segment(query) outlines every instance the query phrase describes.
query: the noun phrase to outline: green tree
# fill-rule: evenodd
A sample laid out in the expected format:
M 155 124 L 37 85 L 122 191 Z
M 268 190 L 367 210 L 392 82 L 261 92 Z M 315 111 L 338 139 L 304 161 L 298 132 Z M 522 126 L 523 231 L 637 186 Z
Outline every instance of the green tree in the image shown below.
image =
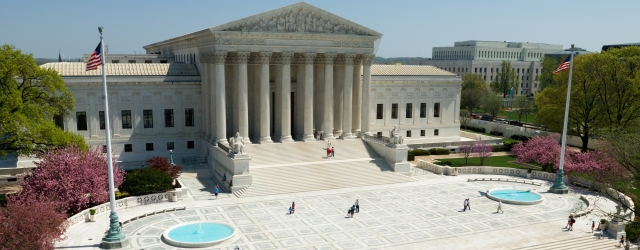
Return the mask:
M 523 95 L 521 95 L 514 97 L 514 98 L 511 105 L 512 105 L 513 111 L 514 112 L 518 115 L 518 121 L 521 122 L 522 117 L 527 114 L 529 114 L 533 108 L 533 99 Z
M 589 66 L 590 75 L 593 81 L 598 85 L 597 94 L 601 102 L 600 108 L 610 131 L 625 131 L 632 128 L 635 129 L 640 118 L 640 47 L 636 46 L 631 46 L 618 49 L 612 49 L 602 53 L 590 55 L 595 58 Z
M 518 78 L 514 70 L 511 66 L 510 62 L 506 61 L 502 61 L 501 68 L 496 77 L 491 83 L 490 86 L 494 92 L 502 94 L 504 99 L 509 93 L 512 87 L 516 94 L 519 86 Z
M 486 83 L 482 77 L 476 74 L 465 74 L 462 78 L 463 81 L 461 89 L 461 107 L 467 110 L 470 116 L 474 108 L 480 107 L 482 100 L 486 87 Z
M 482 102 L 482 107 L 484 111 L 494 117 L 497 116 L 498 113 L 502 107 L 503 98 L 500 97 L 489 91 L 485 91 L 485 94 L 483 95 Z
M 567 134 L 580 137 L 582 141 L 582 151 L 586 152 L 589 139 L 593 132 L 602 125 L 602 118 L 599 108 L 599 98 L 597 92 L 598 85 L 590 78 L 590 68 L 596 61 L 594 55 L 583 55 L 574 59 L 569 117 Z M 536 115 L 536 122 L 547 127 L 552 131 L 562 133 L 567 89 L 568 75 L 568 70 L 565 70 L 555 76 L 555 82 L 562 83 L 555 86 L 548 86 L 540 93 L 536 97 L 535 102 L 538 109 Z
M 553 73 L 557 68 L 560 63 L 566 59 L 566 56 L 560 61 L 557 60 L 556 57 L 552 57 L 545 54 L 541 62 L 542 70 L 539 76 L 538 74 L 536 81 L 539 81 L 539 85 L 538 92 L 543 91 L 546 87 L 553 86 L 558 86 L 554 78 L 554 74 Z
M 18 49 L 9 45 L 2 45 L 0 49 L 0 157 L 14 152 L 18 155 L 29 155 L 35 152 L 44 152 L 46 149 L 67 146 L 74 144 L 83 149 L 87 148 L 83 138 L 79 135 L 63 131 L 54 124 L 53 119 L 55 115 L 67 115 L 74 106 L 74 100 L 72 94 L 66 87 L 60 75 L 55 70 L 39 68 L 31 54 L 24 54 Z

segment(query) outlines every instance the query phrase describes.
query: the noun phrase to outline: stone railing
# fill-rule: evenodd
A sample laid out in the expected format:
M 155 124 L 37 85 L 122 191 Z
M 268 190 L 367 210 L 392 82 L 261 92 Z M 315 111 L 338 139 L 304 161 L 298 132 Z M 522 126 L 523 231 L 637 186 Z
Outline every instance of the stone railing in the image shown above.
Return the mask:
M 207 158 L 205 157 L 200 157 L 193 156 L 189 157 L 182 157 L 182 164 L 192 164 L 207 163 Z
M 176 199 L 182 197 L 183 194 L 181 190 L 176 189 L 175 191 L 165 192 L 133 197 L 129 197 L 117 200 L 115 205 L 118 210 L 139 206 L 158 203 L 170 201 L 175 194 Z M 87 221 L 90 213 L 89 210 L 94 208 L 95 212 L 94 216 L 105 214 L 109 214 L 111 210 L 109 201 L 107 202 L 91 208 L 86 209 L 71 217 L 67 219 L 67 229 Z
M 408 145 L 409 147 L 413 149 L 426 148 L 442 148 L 459 147 L 465 145 L 472 145 L 480 143 L 480 141 L 457 141 L 455 142 L 446 142 L 430 143 L 416 144 L 412 144 Z M 496 145 L 502 143 L 503 143 L 503 139 L 493 137 L 485 136 L 482 141 L 483 142 L 492 145 Z
M 224 151 L 224 152 L 229 153 L 231 152 L 230 148 L 224 144 L 220 142 L 217 143 L 218 148 L 219 148 Z
M 460 137 L 476 140 L 480 140 L 482 139 L 481 136 L 483 135 L 468 132 L 460 130 Z
M 418 160 L 418 165 L 417 163 L 416 167 L 432 172 L 436 174 L 442 175 L 444 173 L 443 170 L 443 166 L 437 165 L 430 162 L 427 162 L 423 160 Z
M 363 140 L 374 143 L 382 145 L 388 147 L 394 147 L 394 143 L 391 142 L 390 138 L 382 136 L 372 136 L 364 134 L 362 137 Z
M 551 173 L 542 171 L 538 171 L 534 170 L 531 173 L 531 178 L 541 179 L 551 181 L 555 181 L 557 175 L 555 173 Z

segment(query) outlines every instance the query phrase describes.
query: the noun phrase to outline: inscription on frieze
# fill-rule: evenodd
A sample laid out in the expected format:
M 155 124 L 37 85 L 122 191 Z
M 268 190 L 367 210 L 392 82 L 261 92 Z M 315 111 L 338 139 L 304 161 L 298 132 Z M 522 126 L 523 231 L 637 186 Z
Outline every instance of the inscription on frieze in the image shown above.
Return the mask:
M 265 44 L 267 45 L 284 46 L 314 46 L 327 47 L 331 47 L 334 43 L 331 41 L 305 40 L 294 40 L 272 39 L 265 39 Z

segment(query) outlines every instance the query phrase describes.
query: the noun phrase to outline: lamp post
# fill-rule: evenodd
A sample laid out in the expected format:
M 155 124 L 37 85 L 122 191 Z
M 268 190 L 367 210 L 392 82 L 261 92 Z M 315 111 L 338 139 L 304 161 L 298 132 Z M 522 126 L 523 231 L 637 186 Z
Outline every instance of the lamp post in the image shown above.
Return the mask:
M 168 150 L 170 151 L 170 163 L 172 166 L 175 165 L 173 161 L 172 152 L 172 150 Z
M 573 57 L 575 48 L 572 43 L 570 51 L 570 68 L 568 82 L 566 101 L 564 118 L 563 129 L 561 144 L 561 148 L 560 163 L 555 183 L 553 185 L 549 190 L 551 193 L 562 194 L 567 194 L 569 189 L 565 186 L 563 178 L 564 173 L 563 170 L 565 159 L 566 138 L 567 134 L 568 120 L 571 89 L 572 72 L 573 64 Z

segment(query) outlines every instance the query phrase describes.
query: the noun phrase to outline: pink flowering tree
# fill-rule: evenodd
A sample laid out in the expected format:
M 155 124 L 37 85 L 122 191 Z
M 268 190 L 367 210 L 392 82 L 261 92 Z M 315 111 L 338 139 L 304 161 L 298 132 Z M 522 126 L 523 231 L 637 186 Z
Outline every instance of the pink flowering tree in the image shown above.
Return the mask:
M 471 145 L 463 145 L 459 147 L 458 150 L 463 156 L 465 160 L 465 165 L 469 164 L 468 163 L 468 159 L 473 152 L 474 154 L 474 147 Z
M 537 136 L 527 141 L 527 143 L 519 142 L 513 147 L 511 152 L 516 155 L 516 162 L 523 163 L 536 162 L 545 168 L 549 168 L 551 169 L 558 164 L 559 160 L 560 152 L 561 147 L 557 140 L 557 136 L 552 135 L 541 137 Z
M 480 165 L 482 166 L 484 163 L 484 159 L 491 156 L 492 154 L 492 146 L 483 142 L 480 143 L 473 146 L 474 150 L 477 156 L 480 160 Z
M 0 249 L 55 249 L 54 241 L 59 240 L 66 230 L 66 222 L 67 216 L 61 212 L 61 207 L 59 203 L 43 199 L 34 199 L 33 195 L 28 198 L 22 198 L 19 203 L 15 199 L 16 195 L 9 195 L 7 207 L 0 209 Z
M 35 170 L 23 177 L 22 190 L 18 193 L 17 200 L 30 199 L 45 199 L 60 203 L 64 212 L 68 214 L 74 214 L 91 205 L 106 202 L 108 198 L 108 174 L 106 156 L 99 147 L 84 150 L 77 147 L 62 148 L 48 151 L 41 155 L 41 161 Z M 124 170 L 118 168 L 114 157 L 112 161 L 114 168 L 114 184 L 117 188 L 122 182 L 125 174 Z

